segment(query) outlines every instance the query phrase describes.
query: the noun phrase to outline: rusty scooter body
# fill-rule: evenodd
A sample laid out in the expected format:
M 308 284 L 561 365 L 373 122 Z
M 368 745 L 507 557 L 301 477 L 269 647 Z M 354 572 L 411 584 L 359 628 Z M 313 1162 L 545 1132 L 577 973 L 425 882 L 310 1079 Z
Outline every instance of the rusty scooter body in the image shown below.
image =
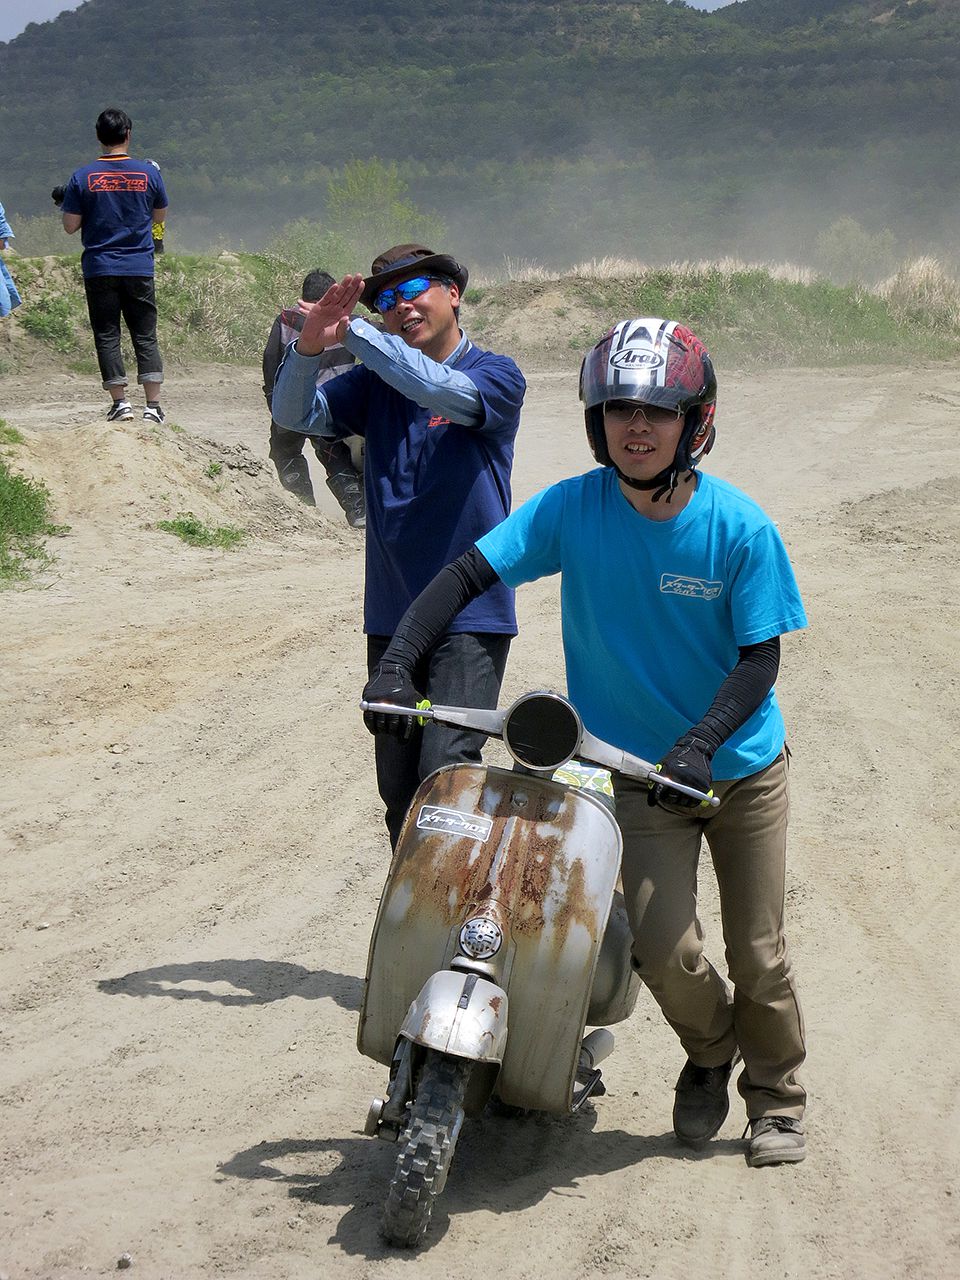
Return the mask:
M 599 1064 L 614 1047 L 608 1027 L 630 1016 L 640 985 L 630 966 L 630 933 L 621 895 L 617 891 L 623 842 L 609 802 L 599 794 L 553 777 L 572 760 L 662 782 L 653 766 L 589 735 L 570 701 L 555 693 L 540 692 L 519 697 L 505 712 L 436 706 L 426 711 L 369 703 L 370 710 L 425 716 L 502 738 L 515 767 L 461 764 L 441 768 L 422 782 L 407 814 L 387 878 L 372 935 L 358 1035 L 360 1052 L 389 1068 L 388 1090 L 371 1104 L 364 1132 L 401 1144 L 384 1211 L 383 1230 L 390 1243 L 415 1246 L 426 1232 L 433 1205 L 445 1182 L 464 1115 L 477 1115 L 494 1095 L 507 1106 L 556 1114 L 574 1112 L 592 1093 L 603 1093 Z

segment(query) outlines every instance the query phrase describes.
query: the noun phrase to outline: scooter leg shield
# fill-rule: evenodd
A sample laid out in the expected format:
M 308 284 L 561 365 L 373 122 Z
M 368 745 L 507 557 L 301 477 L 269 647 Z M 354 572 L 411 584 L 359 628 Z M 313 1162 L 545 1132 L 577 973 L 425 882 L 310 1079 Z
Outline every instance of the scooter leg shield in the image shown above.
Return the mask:
M 446 970 L 437 972 L 429 978 L 408 1010 L 399 1034 L 412 1042 L 448 1055 L 480 1062 L 499 1064 L 502 1060 L 507 1036 L 508 995 L 501 987 L 475 974 Z
M 597 1027 L 615 1024 L 629 1017 L 636 1003 L 641 984 L 631 964 L 632 936 L 622 893 L 616 891 L 603 940 L 598 957 L 585 1025 Z

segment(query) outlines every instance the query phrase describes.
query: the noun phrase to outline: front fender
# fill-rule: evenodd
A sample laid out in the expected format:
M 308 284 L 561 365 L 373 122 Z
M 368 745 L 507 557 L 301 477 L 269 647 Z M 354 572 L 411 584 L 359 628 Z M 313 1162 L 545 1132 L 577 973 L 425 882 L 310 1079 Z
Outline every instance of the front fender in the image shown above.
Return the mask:
M 426 1048 L 471 1061 L 498 1064 L 502 1062 L 507 1036 L 508 995 L 501 987 L 475 974 L 445 970 L 432 974 L 410 1006 L 399 1032 L 400 1036 Z

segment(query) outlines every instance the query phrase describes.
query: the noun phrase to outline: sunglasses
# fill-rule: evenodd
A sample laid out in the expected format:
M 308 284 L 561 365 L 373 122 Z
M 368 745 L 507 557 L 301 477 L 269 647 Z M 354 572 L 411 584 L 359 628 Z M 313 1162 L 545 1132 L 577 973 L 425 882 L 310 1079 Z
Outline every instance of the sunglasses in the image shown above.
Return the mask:
M 651 427 L 667 427 L 675 425 L 684 416 L 682 412 L 671 408 L 639 403 L 631 400 L 611 400 L 603 403 L 604 418 L 613 425 L 625 427 L 635 420 L 638 416 L 645 420 Z
M 382 314 L 386 314 L 395 308 L 399 299 L 410 302 L 425 293 L 438 278 L 424 276 L 407 280 L 395 286 L 383 290 L 374 298 L 374 308 Z

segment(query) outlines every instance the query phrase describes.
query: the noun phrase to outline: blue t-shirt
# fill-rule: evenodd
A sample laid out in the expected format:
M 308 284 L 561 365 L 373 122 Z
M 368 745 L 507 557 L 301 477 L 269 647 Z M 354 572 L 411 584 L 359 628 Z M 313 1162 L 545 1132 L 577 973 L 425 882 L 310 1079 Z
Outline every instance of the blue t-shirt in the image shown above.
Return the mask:
M 128 157 L 104 157 L 77 170 L 66 185 L 62 212 L 81 215 L 82 271 L 85 278 L 100 276 L 150 276 L 154 275 L 153 210 L 169 205 L 160 171 L 150 162 Z
M 474 383 L 482 401 L 484 420 L 477 428 L 454 423 L 407 398 L 362 364 L 323 384 L 323 392 L 335 427 L 365 437 L 365 479 L 367 503 L 364 629 L 367 634 L 392 635 L 408 606 L 439 571 L 508 515 L 511 504 L 510 478 L 525 382 L 514 360 L 469 345 L 455 366 Z M 451 625 L 449 631 L 517 634 L 513 591 L 500 582 L 468 605 Z
M 670 520 L 658 522 L 640 515 L 624 497 L 613 468 L 601 468 L 543 490 L 476 544 L 498 575 L 511 586 L 560 572 L 563 641 L 569 694 L 591 734 L 652 762 L 658 761 L 685 731 L 700 720 L 739 658 L 739 648 L 806 626 L 806 617 L 788 556 L 775 526 L 757 504 L 727 482 L 698 474 L 698 488 L 686 507 Z M 760 707 L 714 755 L 714 776 L 721 780 L 750 776 L 770 764 L 783 748 L 784 724 L 772 689 Z

